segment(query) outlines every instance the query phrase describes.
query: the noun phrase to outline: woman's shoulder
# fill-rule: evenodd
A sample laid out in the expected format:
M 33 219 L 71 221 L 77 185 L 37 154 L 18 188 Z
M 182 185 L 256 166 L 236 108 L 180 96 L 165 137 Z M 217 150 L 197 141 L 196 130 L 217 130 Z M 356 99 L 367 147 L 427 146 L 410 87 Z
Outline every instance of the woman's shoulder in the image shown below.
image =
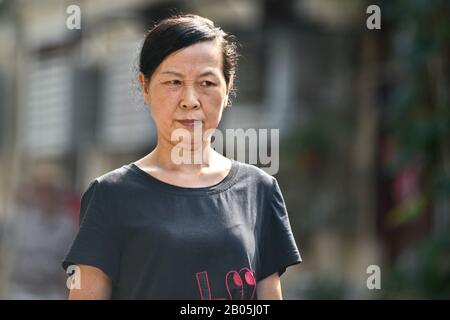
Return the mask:
M 257 185 L 262 186 L 269 189 L 272 189 L 276 182 L 276 179 L 262 169 L 254 165 L 236 161 L 235 162 L 239 168 L 239 179 L 252 184 L 256 183 Z
M 115 169 L 111 170 L 96 177 L 90 180 L 89 184 L 87 189 L 101 189 L 103 194 L 105 192 L 110 192 L 119 191 L 125 187 L 126 188 L 130 181 L 131 176 L 130 173 L 130 165 L 128 164 Z

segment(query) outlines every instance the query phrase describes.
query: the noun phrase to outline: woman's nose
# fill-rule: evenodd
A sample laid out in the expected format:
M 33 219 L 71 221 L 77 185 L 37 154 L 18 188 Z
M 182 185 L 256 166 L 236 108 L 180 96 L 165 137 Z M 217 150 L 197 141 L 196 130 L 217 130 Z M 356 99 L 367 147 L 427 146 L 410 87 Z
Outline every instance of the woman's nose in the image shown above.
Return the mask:
M 189 109 L 198 108 L 199 106 L 199 101 L 195 90 L 194 85 L 189 84 L 185 84 L 183 87 L 181 99 L 180 104 L 181 107 L 185 109 Z

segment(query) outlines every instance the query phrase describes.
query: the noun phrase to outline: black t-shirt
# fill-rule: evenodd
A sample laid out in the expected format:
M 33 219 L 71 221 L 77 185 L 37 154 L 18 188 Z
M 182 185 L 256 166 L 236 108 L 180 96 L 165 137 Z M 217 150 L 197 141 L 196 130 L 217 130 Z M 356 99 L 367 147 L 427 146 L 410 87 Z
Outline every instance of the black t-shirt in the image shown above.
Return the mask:
M 148 174 L 133 163 L 127 164 L 92 181 L 82 197 L 79 231 L 63 263 L 64 268 L 74 264 L 83 264 L 97 267 L 112 279 L 112 299 L 224 299 L 243 300 L 256 299 L 256 283 L 275 272 L 283 274 L 287 267 L 302 262 L 292 233 L 284 201 L 276 179 L 257 167 L 232 160 L 232 166 L 227 176 L 215 186 L 196 188 L 186 188 L 165 183 Z

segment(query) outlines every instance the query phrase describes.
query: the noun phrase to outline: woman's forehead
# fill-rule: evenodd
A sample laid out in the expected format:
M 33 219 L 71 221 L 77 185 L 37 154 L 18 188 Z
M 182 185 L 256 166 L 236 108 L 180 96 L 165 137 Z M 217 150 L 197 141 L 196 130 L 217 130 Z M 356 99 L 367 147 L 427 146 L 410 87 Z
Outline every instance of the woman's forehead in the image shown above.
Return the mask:
M 169 55 L 159 66 L 156 71 L 160 73 L 179 73 L 181 74 L 189 72 L 199 72 L 203 73 L 210 72 L 220 72 L 222 65 L 222 52 L 220 44 L 216 41 L 204 41 L 179 50 Z

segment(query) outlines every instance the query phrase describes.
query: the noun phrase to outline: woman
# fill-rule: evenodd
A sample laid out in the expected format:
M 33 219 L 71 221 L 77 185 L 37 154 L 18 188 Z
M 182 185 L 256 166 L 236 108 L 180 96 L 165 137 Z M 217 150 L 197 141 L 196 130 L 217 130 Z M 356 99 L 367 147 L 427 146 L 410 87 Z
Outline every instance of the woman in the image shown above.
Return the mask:
M 110 172 L 92 181 L 82 198 L 79 232 L 63 264 L 64 268 L 76 264 L 80 289 L 71 289 L 69 299 L 281 299 L 280 276 L 288 266 L 302 262 L 293 236 L 281 192 L 275 179 L 256 167 L 225 158 L 211 147 L 210 139 L 212 130 L 217 128 L 233 87 L 236 64 L 236 47 L 229 36 L 207 19 L 194 15 L 183 15 L 162 20 L 147 35 L 140 53 L 139 78 L 145 102 L 149 107 L 157 128 L 157 145 L 153 151 L 141 159 Z M 191 133 L 201 132 L 201 138 L 192 140 L 172 138 L 175 131 Z

